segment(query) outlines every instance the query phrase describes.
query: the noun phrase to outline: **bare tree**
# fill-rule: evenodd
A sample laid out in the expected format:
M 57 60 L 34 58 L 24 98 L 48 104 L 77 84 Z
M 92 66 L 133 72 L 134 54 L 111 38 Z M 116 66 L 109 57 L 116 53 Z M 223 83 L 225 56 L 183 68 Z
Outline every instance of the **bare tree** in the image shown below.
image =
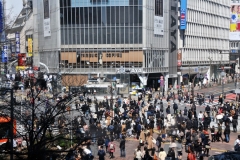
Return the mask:
M 18 99 L 14 100 L 14 118 L 17 122 L 15 129 L 18 137 L 22 138 L 26 143 L 25 149 L 20 150 L 16 149 L 14 153 L 14 159 L 19 159 L 40 160 L 44 159 L 48 156 L 54 155 L 59 158 L 61 154 L 67 153 L 69 148 L 73 147 L 77 148 L 81 143 L 89 140 L 80 135 L 75 134 L 71 139 L 69 134 L 76 130 L 75 125 L 74 119 L 67 118 L 70 117 L 69 113 L 74 111 L 73 107 L 68 108 L 68 106 L 72 106 L 76 100 L 73 96 L 64 95 L 59 101 L 54 101 L 54 97 L 50 97 L 44 93 L 42 86 L 37 86 L 33 84 L 30 88 L 26 97 L 23 98 L 27 100 L 22 102 Z M 10 110 L 9 106 L 11 99 L 9 99 L 9 94 L 4 94 L 2 98 L 3 98 L 0 108 L 4 109 L 4 113 L 0 114 L 1 117 L 9 117 Z M 7 158 L 11 153 L 8 143 L 7 143 L 1 147 L 1 152 L 6 154 L 6 156 L 2 158 Z M 24 127 L 24 130 L 20 130 L 19 127 L 20 125 Z M 15 92 L 15 97 L 19 96 L 19 92 Z M 53 131 L 54 127 L 58 129 L 57 133 Z

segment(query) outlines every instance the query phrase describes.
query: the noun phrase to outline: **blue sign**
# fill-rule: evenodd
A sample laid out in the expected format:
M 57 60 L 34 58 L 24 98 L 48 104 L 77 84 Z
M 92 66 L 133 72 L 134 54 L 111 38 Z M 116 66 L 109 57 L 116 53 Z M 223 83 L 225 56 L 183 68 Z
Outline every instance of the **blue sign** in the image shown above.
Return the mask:
M 180 9 L 180 28 L 181 30 L 185 30 L 187 26 L 186 15 L 187 17 L 187 0 L 181 0 L 180 4 L 181 2 Z
M 17 33 L 15 33 L 15 37 L 16 47 L 15 48 L 17 56 L 20 52 L 20 35 L 17 31 Z
M 8 52 L 7 54 L 8 46 L 6 45 L 3 46 L 2 57 L 2 61 L 3 63 L 7 63 L 8 59 Z

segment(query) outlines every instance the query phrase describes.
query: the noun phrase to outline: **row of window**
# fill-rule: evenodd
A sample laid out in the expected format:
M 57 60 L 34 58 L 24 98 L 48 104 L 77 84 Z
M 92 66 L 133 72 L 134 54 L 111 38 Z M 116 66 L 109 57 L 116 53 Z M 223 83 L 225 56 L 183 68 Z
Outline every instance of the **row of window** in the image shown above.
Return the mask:
M 214 51 L 210 50 L 206 49 L 208 50 L 198 49 L 199 50 L 193 49 L 183 49 L 182 52 L 182 60 L 185 61 L 209 61 L 210 56 L 211 58 L 211 59 L 215 61 L 228 60 L 228 58 L 229 58 L 227 54 L 219 54 L 219 51 L 217 50 Z
M 135 26 L 142 25 L 142 6 L 112 6 L 110 7 L 103 6 L 99 7 L 80 7 L 82 8 L 76 7 L 74 8 L 70 7 L 60 8 L 60 21 L 61 25 L 77 25 L 85 27 L 94 26 L 111 26 L 109 25 L 116 26 Z
M 199 11 L 197 11 L 189 9 L 188 12 L 188 21 L 192 22 L 197 23 L 208 25 L 219 27 L 221 27 L 229 29 L 229 18 L 227 17 L 220 17 L 219 15 L 215 15 Z
M 229 47 L 229 42 L 228 40 L 224 40 L 209 38 L 200 37 L 192 36 L 186 36 L 185 39 L 185 47 L 188 48 L 198 48 L 205 49 L 216 48 L 220 50 L 229 50 L 228 45 Z
M 240 42 L 230 42 L 230 48 L 236 48 L 240 47 Z
M 225 29 L 217 27 L 215 27 L 204 25 L 193 23 L 188 23 L 188 29 L 186 30 L 186 34 L 188 35 L 197 36 L 213 38 L 224 39 L 229 39 L 229 29 Z
M 100 27 L 98 28 L 62 28 L 61 31 L 61 43 L 62 45 L 75 44 L 141 44 L 142 42 L 142 27 Z
M 218 0 L 214 2 L 209 0 L 189 0 L 188 3 L 188 8 L 201 11 L 215 14 L 220 16 L 229 17 L 229 9 L 230 1 L 228 0 Z

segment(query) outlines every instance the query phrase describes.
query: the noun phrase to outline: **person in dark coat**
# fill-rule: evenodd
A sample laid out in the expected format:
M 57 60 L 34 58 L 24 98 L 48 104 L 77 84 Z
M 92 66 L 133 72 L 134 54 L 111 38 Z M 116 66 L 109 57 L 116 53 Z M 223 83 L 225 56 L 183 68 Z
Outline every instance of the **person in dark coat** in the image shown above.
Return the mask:
M 126 157 L 125 148 L 125 137 L 123 136 L 121 141 L 120 142 L 120 157 Z
M 176 159 L 175 158 L 175 152 L 173 148 L 171 147 L 169 147 L 169 151 L 168 152 L 167 157 L 171 157 L 172 160 Z
M 225 138 L 225 140 L 228 144 L 230 140 L 230 127 L 228 123 L 226 123 L 224 132 Z

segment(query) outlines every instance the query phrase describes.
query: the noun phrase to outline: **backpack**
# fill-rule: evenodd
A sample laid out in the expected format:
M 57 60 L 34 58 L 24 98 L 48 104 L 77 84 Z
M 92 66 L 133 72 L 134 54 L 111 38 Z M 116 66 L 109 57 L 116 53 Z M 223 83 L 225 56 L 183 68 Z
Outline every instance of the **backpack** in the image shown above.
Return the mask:
M 109 147 L 111 151 L 112 150 L 114 149 L 114 146 L 112 142 Z

